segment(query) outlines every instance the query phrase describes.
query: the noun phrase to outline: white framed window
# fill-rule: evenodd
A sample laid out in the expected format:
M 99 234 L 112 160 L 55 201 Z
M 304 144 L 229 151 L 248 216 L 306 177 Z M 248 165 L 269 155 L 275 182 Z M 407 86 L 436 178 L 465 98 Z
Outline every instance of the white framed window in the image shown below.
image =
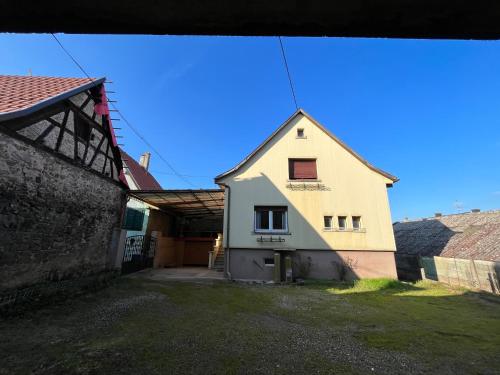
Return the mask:
M 358 231 L 362 229 L 361 218 L 361 216 L 352 216 L 352 227 L 354 231 Z
M 258 233 L 284 233 L 288 232 L 287 207 L 285 206 L 255 206 L 254 225 L 254 231 Z
M 333 216 L 324 216 L 324 229 L 329 230 L 333 229 Z
M 347 228 L 347 217 L 345 216 L 338 216 L 338 229 L 341 230 L 346 230 Z

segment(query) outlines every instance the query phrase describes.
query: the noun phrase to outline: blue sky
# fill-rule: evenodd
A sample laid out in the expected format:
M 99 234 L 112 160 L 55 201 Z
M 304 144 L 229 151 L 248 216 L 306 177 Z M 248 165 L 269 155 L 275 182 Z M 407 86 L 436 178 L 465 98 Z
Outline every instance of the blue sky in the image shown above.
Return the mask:
M 500 209 L 500 42 L 319 38 L 284 38 L 284 43 L 300 106 L 373 164 L 399 177 L 400 181 L 389 191 L 393 220 L 430 216 L 435 212 L 452 213 L 477 207 L 484 209 Z M 250 152 L 293 112 L 294 108 L 277 38 L 59 35 L 60 40 L 93 77 L 105 76 L 114 83 L 107 88 L 117 92 L 112 97 L 126 116 L 180 173 L 185 174 L 196 187 L 213 187 L 213 176 L 230 168 Z M 0 73 L 5 74 L 26 74 L 58 76 L 83 76 L 50 35 L 26 35 L 0 34 Z M 174 174 L 157 156 L 153 154 L 151 169 L 164 188 L 191 188 Z M 148 148 L 121 121 L 120 125 L 126 150 L 136 158 Z

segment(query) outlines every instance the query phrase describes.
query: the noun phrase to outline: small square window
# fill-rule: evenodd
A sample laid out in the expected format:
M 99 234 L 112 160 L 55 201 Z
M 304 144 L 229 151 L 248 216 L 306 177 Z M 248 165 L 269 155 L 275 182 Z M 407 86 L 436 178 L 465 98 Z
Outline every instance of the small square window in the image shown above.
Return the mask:
M 324 228 L 327 229 L 332 229 L 333 223 L 333 217 L 331 216 L 324 216 Z
M 347 225 L 347 217 L 345 216 L 339 216 L 338 219 L 338 226 L 339 230 L 345 230 Z
M 270 267 L 274 267 L 275 263 L 274 262 L 274 258 L 264 258 L 264 265 Z
M 361 217 L 359 216 L 353 216 L 352 219 L 353 230 L 360 230 L 361 228 Z
M 297 137 L 299 138 L 303 138 L 305 137 L 304 133 L 304 129 L 302 128 L 298 128 L 297 131 Z

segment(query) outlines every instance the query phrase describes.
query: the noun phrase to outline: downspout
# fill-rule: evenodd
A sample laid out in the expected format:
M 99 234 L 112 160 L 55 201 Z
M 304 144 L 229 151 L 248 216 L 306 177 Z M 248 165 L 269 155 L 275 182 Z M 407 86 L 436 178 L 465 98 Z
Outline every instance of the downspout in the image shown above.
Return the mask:
M 224 187 L 228 191 L 227 198 L 227 204 L 226 227 L 226 235 L 225 233 L 226 241 L 225 253 L 226 259 L 226 263 L 225 261 L 226 269 L 226 273 L 229 280 L 233 279 L 232 278 L 230 271 L 230 203 L 231 191 L 230 186 L 225 184 L 219 183 L 219 185 Z

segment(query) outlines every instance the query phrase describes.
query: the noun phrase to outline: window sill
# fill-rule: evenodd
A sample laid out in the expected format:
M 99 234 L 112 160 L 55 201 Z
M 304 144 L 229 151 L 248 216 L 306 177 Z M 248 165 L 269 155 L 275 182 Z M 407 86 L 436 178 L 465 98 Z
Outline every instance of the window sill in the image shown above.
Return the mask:
M 366 228 L 355 229 L 349 228 L 344 229 L 334 228 L 323 228 L 323 232 L 341 232 L 360 233 L 366 233 Z
M 303 137 L 297 136 L 296 135 L 296 139 L 307 139 L 307 136 L 301 136 Z
M 286 181 L 291 183 L 295 182 L 298 182 L 303 183 L 308 182 L 315 183 L 322 182 L 322 180 L 318 179 L 289 179 Z
M 251 234 L 253 235 L 257 235 L 261 236 L 266 235 L 290 235 L 293 233 L 289 232 L 278 232 L 274 231 L 270 232 L 266 232 L 252 231 Z

